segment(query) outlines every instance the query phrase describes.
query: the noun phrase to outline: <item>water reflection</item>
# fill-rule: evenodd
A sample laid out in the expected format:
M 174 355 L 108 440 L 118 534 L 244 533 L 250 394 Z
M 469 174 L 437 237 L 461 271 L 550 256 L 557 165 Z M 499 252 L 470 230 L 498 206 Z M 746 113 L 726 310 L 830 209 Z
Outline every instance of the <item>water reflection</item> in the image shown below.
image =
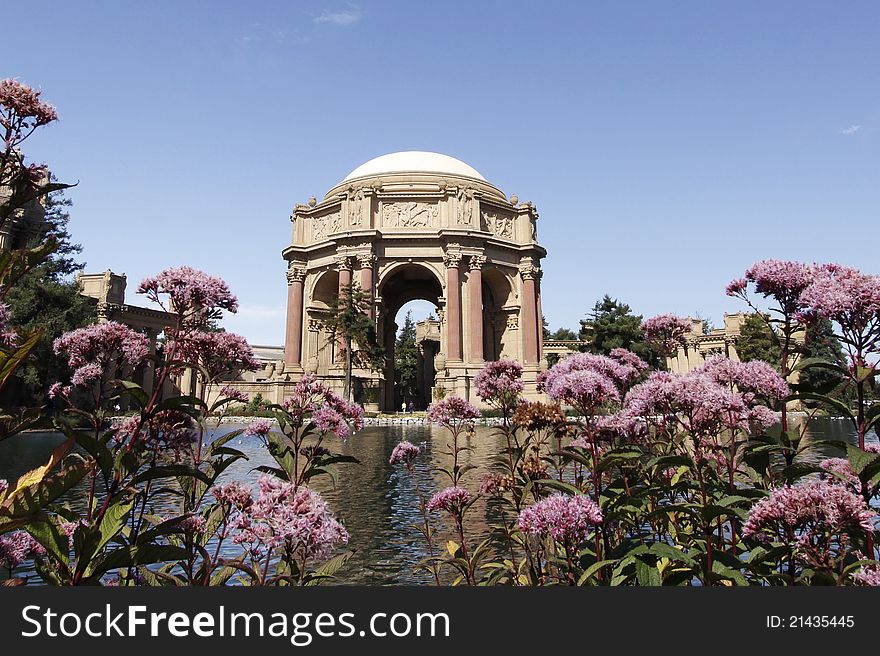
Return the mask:
M 359 458 L 360 464 L 339 464 L 335 484 L 327 477 L 313 479 L 313 485 L 324 497 L 350 533 L 350 545 L 357 552 L 340 574 L 337 582 L 377 585 L 411 585 L 429 583 L 432 579 L 430 572 L 414 570 L 417 563 L 427 555 L 427 548 L 417 527 L 421 522 L 417 490 L 428 496 L 450 484 L 448 478 L 436 469 L 451 466 L 452 459 L 448 452 L 449 433 L 442 429 L 416 426 L 377 427 L 373 426 L 346 441 L 331 438 L 326 445 L 330 450 Z M 63 438 L 55 433 L 28 433 L 0 442 L 0 478 L 12 480 L 26 471 L 45 463 L 48 454 Z M 477 427 L 476 434 L 467 442 L 471 449 L 460 454 L 461 464 L 478 467 L 465 476 L 463 486 L 476 493 L 482 475 L 503 447 L 503 439 L 496 430 L 488 427 Z M 245 452 L 249 460 L 235 462 L 222 476 L 223 483 L 234 479 L 253 485 L 259 475 L 253 468 L 274 463 L 257 438 L 241 436 L 228 445 Z M 809 420 L 804 436 L 805 444 L 827 439 L 856 443 L 855 432 L 847 421 L 824 419 Z M 501 522 L 493 509 L 480 500 L 470 510 L 466 524 L 468 538 L 472 544 L 489 536 L 491 525 Z M 396 444 L 404 438 L 421 445 L 426 449 L 418 462 L 413 476 L 387 462 Z M 80 511 L 85 507 L 85 484 L 69 491 L 64 501 Z M 804 455 L 811 459 L 842 455 L 833 448 L 823 445 Z M 437 536 L 437 545 L 443 550 L 447 539 L 452 539 L 452 527 L 447 525 Z M 170 498 L 154 509 L 158 513 L 175 511 Z M 225 424 L 215 432 L 215 438 L 239 427 Z M 235 556 L 238 548 L 230 544 L 226 556 Z M 877 437 L 873 432 L 868 440 L 877 443 Z

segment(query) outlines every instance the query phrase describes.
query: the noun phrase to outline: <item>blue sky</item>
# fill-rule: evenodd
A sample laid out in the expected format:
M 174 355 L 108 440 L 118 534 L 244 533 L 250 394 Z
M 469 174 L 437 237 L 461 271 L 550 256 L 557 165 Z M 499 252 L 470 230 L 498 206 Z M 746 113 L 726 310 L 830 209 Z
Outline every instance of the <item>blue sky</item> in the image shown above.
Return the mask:
M 242 312 L 225 324 L 257 343 L 282 343 L 286 286 L 280 250 L 289 242 L 289 208 L 325 191 L 359 164 L 379 154 L 401 150 L 436 150 L 465 160 L 507 193 L 535 202 L 540 213 L 539 238 L 550 253 L 544 263 L 544 312 L 553 327 L 577 327 L 578 321 L 605 292 L 618 297 L 646 316 L 668 311 L 713 319 L 742 307 L 724 295 L 724 285 L 756 260 L 768 257 L 841 262 L 877 273 L 880 196 L 880 3 L 744 2 L 344 2 L 315 0 L 299 2 L 51 2 L 7 4 L 0 74 L 41 88 L 62 119 L 28 142 L 31 158 L 48 163 L 62 180 L 76 182 L 71 228 L 91 272 L 109 269 L 129 275 L 129 303 L 140 278 L 185 262 L 225 278 L 240 298 Z

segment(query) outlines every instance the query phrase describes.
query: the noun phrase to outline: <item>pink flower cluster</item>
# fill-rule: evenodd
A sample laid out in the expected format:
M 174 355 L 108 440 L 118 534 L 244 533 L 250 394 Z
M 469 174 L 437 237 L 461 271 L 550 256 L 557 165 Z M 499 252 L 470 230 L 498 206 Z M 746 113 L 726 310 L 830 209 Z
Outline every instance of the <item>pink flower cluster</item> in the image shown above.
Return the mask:
M 876 563 L 870 563 L 862 566 L 853 576 L 853 580 L 856 585 L 876 587 L 880 585 L 880 564 Z
M 745 298 L 746 290 L 749 283 L 754 283 L 756 292 L 764 296 L 774 298 L 779 304 L 784 314 L 794 316 L 802 308 L 801 294 L 812 282 L 820 267 L 799 262 L 768 259 L 753 264 L 746 272 L 744 278 L 732 281 L 727 287 L 727 295 Z
M 592 415 L 603 404 L 609 402 L 620 402 L 622 391 L 636 380 L 647 365 L 634 354 L 627 356 L 619 351 L 612 357 L 583 353 L 575 354 L 566 358 L 541 375 L 539 379 L 539 391 L 544 391 L 552 398 L 576 407 L 586 415 Z
M 490 362 L 475 376 L 474 381 L 476 392 L 480 399 L 502 409 L 513 409 L 519 402 L 521 393 L 525 389 L 522 380 L 522 365 L 515 361 L 503 359 L 494 362 Z
M 692 331 L 692 323 L 687 319 L 681 318 L 672 314 L 661 314 L 648 319 L 641 324 L 641 329 L 644 333 L 647 341 L 658 349 L 663 355 L 670 356 L 674 354 L 678 348 L 686 346 L 686 336 Z
M 224 386 L 220 391 L 220 397 L 227 399 L 230 401 L 236 401 L 240 403 L 249 403 L 249 398 L 246 393 L 231 386 Z
M 226 504 L 239 510 L 244 510 L 248 508 L 252 505 L 253 501 L 251 489 L 236 480 L 227 484 L 213 486 L 210 491 L 215 498 L 219 503 Z
M 592 499 L 584 495 L 572 496 L 561 494 L 555 494 L 521 510 L 518 520 L 519 531 L 540 538 L 549 537 L 568 546 L 574 546 L 583 541 L 594 527 L 602 523 L 603 517 L 601 510 Z
M 443 510 L 460 519 L 465 509 L 471 498 L 470 493 L 465 489 L 458 486 L 446 488 L 438 492 L 427 502 L 427 511 Z
M 421 453 L 421 448 L 408 441 L 402 441 L 395 446 L 389 460 L 389 464 L 394 465 L 403 464 L 407 469 L 411 469 L 415 460 Z
M 2 79 L 0 83 L 0 105 L 3 109 L 0 113 L 0 124 L 8 135 L 7 140 L 8 146 L 12 146 L 26 136 L 34 127 L 45 125 L 58 119 L 56 108 L 40 100 L 41 92 L 13 79 Z
M 0 303 L 0 348 L 9 348 L 13 347 L 17 344 L 18 336 L 16 331 L 10 325 L 11 319 L 8 306 L 4 303 Z
M 844 458 L 827 458 L 819 464 L 820 468 L 832 475 L 827 478 L 828 482 L 844 484 L 850 486 L 857 492 L 861 492 L 861 481 L 853 470 L 850 461 Z
M 199 535 L 204 534 L 207 526 L 207 521 L 202 515 L 191 515 L 180 521 L 179 526 L 186 534 L 197 534 Z
M 173 452 L 178 456 L 183 452 L 189 451 L 197 440 L 196 424 L 191 416 L 183 412 L 169 409 L 157 413 L 144 422 L 140 416 L 132 416 L 123 421 L 117 428 L 113 438 L 113 444 L 118 447 L 129 444 L 133 447 L 144 448 L 157 452 Z
M 120 361 L 133 367 L 140 365 L 149 356 L 149 340 L 143 335 L 120 323 L 110 321 L 91 325 L 65 333 L 53 342 L 53 348 L 56 355 L 66 353 L 69 358 L 69 364 L 75 370 L 71 380 L 74 385 L 87 385 L 100 379 L 109 366 Z
M 720 384 L 735 386 L 738 391 L 744 394 L 747 402 L 751 403 L 756 396 L 769 400 L 780 401 L 790 395 L 790 389 L 785 381 L 770 364 L 759 360 L 744 362 L 734 361 L 722 355 L 714 355 L 694 371 L 708 375 Z
M 185 325 L 195 327 L 204 325 L 207 320 L 219 317 L 221 309 L 234 313 L 238 310 L 238 301 L 223 280 L 187 266 L 166 269 L 153 277 L 145 278 L 140 284 L 137 291 L 163 307 L 180 315 Z M 164 305 L 163 298 L 166 294 L 169 300 L 169 306 Z
M 880 276 L 865 274 L 853 268 L 831 265 L 824 267 L 822 271 L 803 292 L 800 297 L 803 304 L 812 312 L 836 322 L 840 325 L 844 336 L 851 344 L 859 344 L 873 346 L 880 337 Z
M 166 349 L 167 353 L 174 353 L 174 358 L 190 365 L 202 367 L 207 373 L 211 381 L 216 380 L 225 374 L 237 375 L 244 371 L 253 371 L 260 368 L 260 363 L 255 357 L 252 349 L 244 337 L 234 333 L 222 332 L 204 332 L 197 329 L 187 333 L 177 340 L 169 340 Z
M 762 542 L 777 541 L 790 543 L 802 559 L 814 566 L 827 567 L 834 556 L 835 548 L 841 551 L 847 542 L 847 534 L 854 531 L 872 531 L 876 516 L 861 497 L 849 490 L 847 486 L 833 483 L 826 480 L 816 480 L 777 489 L 753 506 L 743 530 L 744 537 L 751 537 Z
M 293 425 L 301 427 L 306 417 L 310 417 L 320 432 L 333 432 L 343 438 L 364 428 L 364 412 L 361 406 L 343 399 L 311 374 L 307 374 L 293 387 L 292 394 L 281 404 L 288 414 Z
M 271 423 L 266 419 L 258 419 L 247 426 L 243 434 L 249 436 L 256 436 L 265 437 L 271 430 Z
M 427 412 L 427 418 L 429 422 L 453 429 L 457 428 L 463 423 L 479 418 L 481 415 L 478 409 L 460 397 L 454 396 L 450 396 L 429 405 Z
M 258 480 L 259 490 L 258 498 L 247 504 L 238 490 L 230 490 L 229 496 L 235 499 L 233 506 L 238 509 L 230 525 L 237 533 L 232 537 L 235 544 L 245 544 L 255 555 L 262 556 L 270 550 L 280 547 L 302 552 L 305 558 L 325 559 L 336 545 L 348 543 L 349 536 L 344 527 L 332 517 L 326 503 L 318 493 L 305 486 L 298 486 L 273 477 L 263 476 Z M 218 498 L 227 496 L 226 490 L 215 490 L 214 495 Z
M 35 556 L 42 556 L 46 554 L 45 549 L 26 531 L 19 530 L 0 535 L 0 566 L 10 570 L 14 569 L 22 564 L 29 558 Z

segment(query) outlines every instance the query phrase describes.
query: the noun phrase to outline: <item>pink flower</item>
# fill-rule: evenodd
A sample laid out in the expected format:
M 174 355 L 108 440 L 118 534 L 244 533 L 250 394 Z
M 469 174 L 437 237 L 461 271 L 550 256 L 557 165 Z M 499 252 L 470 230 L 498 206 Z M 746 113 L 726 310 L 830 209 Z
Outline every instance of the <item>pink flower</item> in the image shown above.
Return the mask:
M 432 423 L 444 426 L 448 428 L 456 428 L 464 422 L 479 418 L 481 415 L 478 409 L 460 397 L 454 396 L 450 396 L 430 405 L 427 411 L 427 419 Z
M 661 314 L 648 319 L 641 324 L 641 329 L 645 334 L 645 339 L 667 357 L 674 354 L 678 348 L 686 346 L 686 336 L 692 332 L 692 323 L 687 319 L 681 318 L 671 314 Z
M 310 416 L 317 427 L 323 432 L 335 432 L 341 437 L 347 437 L 350 433 L 362 430 L 364 426 L 364 412 L 361 406 L 343 399 L 311 374 L 307 374 L 293 387 L 293 394 L 284 401 L 282 406 L 288 414 L 292 425 L 301 426 L 306 418 Z
M 179 526 L 186 534 L 204 534 L 207 524 L 206 519 L 200 515 L 191 515 L 180 521 Z
M 710 358 L 693 372 L 707 374 L 717 382 L 724 385 L 734 385 L 741 392 L 753 395 L 750 399 L 756 396 L 778 401 L 787 397 L 790 393 L 790 389 L 785 381 L 770 364 L 759 360 L 755 360 L 743 363 L 731 360 L 723 355 L 715 355 Z
M 820 468 L 836 476 L 829 476 L 827 480 L 830 482 L 852 486 L 856 492 L 861 492 L 861 481 L 852 468 L 849 460 L 842 458 L 827 458 L 820 463 Z
M 177 455 L 191 449 L 197 438 L 195 422 L 191 416 L 183 412 L 172 410 L 163 410 L 152 416 L 146 426 L 145 446 L 155 451 L 160 452 L 174 451 Z
M 545 384 L 546 391 L 551 398 L 567 403 L 580 409 L 586 414 L 592 414 L 605 402 L 620 402 L 619 391 L 611 379 L 597 371 L 585 369 L 550 378 L 549 384 Z
M 4 303 L 0 303 L 0 348 L 10 348 L 16 346 L 18 337 L 17 333 L 10 325 L 11 318 L 8 306 Z
M 69 398 L 71 390 L 71 386 L 63 386 L 61 383 L 57 382 L 51 385 L 47 393 L 48 398 L 53 399 L 57 397 L 60 397 L 65 399 Z
M 835 557 L 845 552 L 849 532 L 872 531 L 876 516 L 861 497 L 849 490 L 847 486 L 823 480 L 818 480 L 779 488 L 753 506 L 743 530 L 743 537 L 751 537 L 762 542 L 779 541 L 793 547 L 798 558 L 811 566 L 826 568 L 831 566 Z
M 520 396 L 525 387 L 522 381 L 522 367 L 518 362 L 511 360 L 498 360 L 487 364 L 474 378 L 474 383 L 478 397 L 482 400 L 503 409 L 513 409 L 519 402 Z
M 601 510 L 590 498 L 584 495 L 570 496 L 562 494 L 555 494 L 521 510 L 518 520 L 519 530 L 538 538 L 550 537 L 571 547 L 583 541 L 594 527 L 602 523 L 603 517 Z
M 727 288 L 728 295 L 745 298 L 746 289 L 749 282 L 754 283 L 756 292 L 767 298 L 771 297 L 777 301 L 784 315 L 793 316 L 804 307 L 800 298 L 801 294 L 813 281 L 820 267 L 799 262 L 768 259 L 753 264 L 745 273 L 745 278 L 736 280 L 730 283 Z
M 617 361 L 621 364 L 641 372 L 649 369 L 649 365 L 633 352 L 623 348 L 614 348 L 609 352 L 609 357 Z
M 169 340 L 165 353 L 173 353 L 174 358 L 187 364 L 202 367 L 207 373 L 211 381 L 216 380 L 224 375 L 236 376 L 245 371 L 253 371 L 259 368 L 260 364 L 245 338 L 237 334 L 224 332 L 206 332 L 195 330 L 187 333 L 177 340 Z
M 111 365 L 124 364 L 136 367 L 145 361 L 149 355 L 149 341 L 147 337 L 120 323 L 110 321 L 91 325 L 65 333 L 53 342 L 53 349 L 56 355 L 66 353 L 69 358 L 69 364 L 75 370 L 71 381 L 76 385 L 87 385 L 99 379 Z
M 224 386 L 220 391 L 220 397 L 227 399 L 230 401 L 237 401 L 241 403 L 248 403 L 249 399 L 248 395 L 242 391 L 230 386 Z
M 250 488 L 237 481 L 232 482 L 224 485 L 217 485 L 211 488 L 210 492 L 218 502 L 227 504 L 239 509 L 247 509 L 253 502 Z
M 19 530 L 0 535 L 0 566 L 10 570 L 14 569 L 22 564 L 29 558 L 35 556 L 42 556 L 46 554 L 45 549 L 26 531 Z
M 223 280 L 187 266 L 165 269 L 155 276 L 144 279 L 140 284 L 137 291 L 163 307 L 178 314 L 182 318 L 184 326 L 193 327 L 204 326 L 209 320 L 219 318 L 223 309 L 235 313 L 238 308 L 238 301 Z M 169 298 L 167 308 L 162 299 L 165 295 Z
M 421 454 L 421 448 L 408 441 L 402 441 L 395 446 L 389 460 L 389 464 L 393 465 L 402 464 L 408 469 L 412 469 L 413 462 Z
M 258 480 L 259 496 L 253 503 L 240 509 L 230 526 L 238 531 L 232 541 L 237 544 L 245 544 L 256 554 L 262 555 L 269 550 L 281 547 L 301 552 L 305 558 L 325 558 L 336 545 L 348 543 L 349 536 L 345 528 L 332 517 L 326 503 L 318 493 L 304 486 L 297 486 L 273 477 L 263 476 Z
M 6 111 L 0 113 L 0 123 L 6 131 L 12 132 L 16 136 L 12 138 L 12 143 L 18 142 L 35 127 L 45 125 L 58 119 L 56 108 L 40 100 L 41 91 L 37 91 L 26 85 L 12 79 L 5 79 L 0 82 L 0 103 Z
M 258 436 L 263 437 L 269 433 L 271 429 L 271 423 L 266 419 L 260 419 L 251 423 L 245 430 L 243 434 L 250 436 Z
M 0 499 L 4 496 L 8 489 L 9 485 L 8 486 L 8 481 L 5 479 L 0 479 Z
M 873 587 L 880 586 L 880 564 L 874 562 L 862 566 L 853 576 L 853 580 L 856 585 Z
M 443 510 L 460 519 L 470 499 L 470 494 L 466 489 L 456 486 L 443 489 L 437 493 L 428 501 L 427 508 L 428 511 Z

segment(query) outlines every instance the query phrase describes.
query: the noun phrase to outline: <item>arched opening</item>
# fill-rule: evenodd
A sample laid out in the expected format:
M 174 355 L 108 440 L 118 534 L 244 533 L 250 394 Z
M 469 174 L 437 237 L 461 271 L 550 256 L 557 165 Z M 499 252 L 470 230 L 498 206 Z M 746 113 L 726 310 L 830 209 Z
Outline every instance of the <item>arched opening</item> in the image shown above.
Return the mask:
M 503 357 L 512 358 L 520 357 L 513 334 L 517 329 L 515 320 L 519 309 L 511 300 L 512 287 L 506 276 L 496 269 L 485 269 L 482 276 L 483 326 L 483 356 L 486 361 L 494 361 Z
M 328 315 L 338 293 L 339 275 L 336 270 L 330 269 L 320 274 L 314 282 L 309 297 L 310 301 L 306 309 L 305 314 L 307 321 L 306 339 L 308 343 L 305 352 L 310 354 L 309 361 L 304 363 L 305 370 L 320 375 L 328 375 L 336 356 L 336 343 L 330 339 L 330 333 L 324 325 L 324 321 Z
M 380 344 L 385 350 L 386 360 L 380 406 L 383 411 L 397 411 L 405 401 L 408 408 L 424 409 L 431 400 L 431 393 L 436 375 L 434 368 L 434 358 L 441 348 L 441 325 L 438 319 L 442 287 L 436 274 L 425 266 L 407 263 L 390 270 L 383 278 L 378 288 L 381 307 L 378 319 L 378 332 Z M 414 340 L 417 351 L 415 384 L 405 389 L 396 370 L 396 355 L 395 350 L 399 332 L 403 325 L 407 309 L 418 308 L 422 320 L 416 322 Z M 428 313 L 432 313 L 435 320 L 429 318 Z

